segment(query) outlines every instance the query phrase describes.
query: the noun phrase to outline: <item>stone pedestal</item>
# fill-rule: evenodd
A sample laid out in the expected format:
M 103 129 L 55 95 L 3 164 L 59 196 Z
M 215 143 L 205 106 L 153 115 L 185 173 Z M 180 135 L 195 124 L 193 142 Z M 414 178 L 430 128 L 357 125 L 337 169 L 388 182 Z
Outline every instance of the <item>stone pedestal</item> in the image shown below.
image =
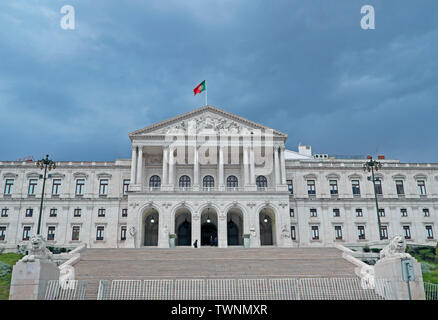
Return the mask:
M 374 269 L 376 284 L 376 291 L 383 296 L 393 300 L 409 300 L 409 295 L 407 282 L 403 280 L 402 259 L 405 256 L 392 256 L 381 259 L 375 264 Z M 425 296 L 421 269 L 421 265 L 413 257 L 409 256 L 410 259 L 412 259 L 414 268 L 414 275 L 415 279 L 413 281 L 409 281 L 409 284 L 412 300 L 425 300 Z M 384 281 L 388 281 L 390 289 L 390 294 L 383 292 L 383 288 L 380 284 Z
M 17 262 L 13 269 L 12 276 L 9 300 L 40 300 L 44 299 L 46 288 L 49 280 L 59 280 L 59 270 L 56 264 L 52 261 L 48 259 L 35 259 L 35 261 L 29 262 L 24 262 L 21 260 Z

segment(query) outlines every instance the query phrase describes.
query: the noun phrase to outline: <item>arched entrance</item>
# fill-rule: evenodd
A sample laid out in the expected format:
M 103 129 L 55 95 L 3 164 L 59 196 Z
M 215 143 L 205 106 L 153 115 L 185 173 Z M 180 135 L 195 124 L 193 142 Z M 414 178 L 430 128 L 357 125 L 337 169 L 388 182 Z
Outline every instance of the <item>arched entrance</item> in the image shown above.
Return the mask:
M 275 243 L 275 214 L 273 210 L 269 208 L 264 208 L 260 211 L 259 215 L 260 237 L 260 244 L 263 246 L 270 245 L 274 245 Z
M 217 214 L 215 210 L 211 208 L 206 208 L 208 209 L 204 209 L 201 215 L 201 246 L 218 246 L 217 221 Z
M 175 216 L 175 233 L 177 237 L 176 240 L 176 246 L 191 246 L 191 214 L 189 210 L 185 208 L 181 208 L 176 211 Z
M 158 246 L 158 242 L 159 220 L 159 216 L 158 211 L 152 208 L 146 210 L 143 214 L 143 240 L 142 242 L 144 246 Z
M 241 210 L 237 208 L 233 208 L 228 211 L 227 216 L 227 246 L 243 245 L 243 215 Z

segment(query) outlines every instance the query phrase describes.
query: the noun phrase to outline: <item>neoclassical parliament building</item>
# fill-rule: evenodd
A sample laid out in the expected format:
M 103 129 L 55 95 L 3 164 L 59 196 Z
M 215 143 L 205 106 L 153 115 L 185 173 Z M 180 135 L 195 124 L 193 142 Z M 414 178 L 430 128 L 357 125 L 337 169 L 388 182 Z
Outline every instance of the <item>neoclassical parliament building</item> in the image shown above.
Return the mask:
M 299 146 L 297 151 L 285 149 L 287 134 L 275 130 L 212 106 L 206 106 L 128 134 L 132 144 L 132 158 L 106 162 L 57 162 L 46 182 L 41 229 L 41 233 L 50 246 L 73 248 L 84 242 L 91 248 L 126 248 L 184 246 L 211 246 L 226 247 L 231 246 L 324 247 L 340 243 L 347 246 L 362 246 L 379 240 L 378 222 L 373 183 L 369 179 L 370 173 L 363 169 L 367 158 L 344 157 L 313 154 L 310 146 Z M 411 244 L 436 244 L 438 217 L 438 164 L 426 163 L 404 163 L 379 156 L 382 167 L 377 173 L 376 190 L 383 238 L 401 235 Z M 43 184 L 42 173 L 33 161 L 1 161 L 0 166 L 0 248 L 13 250 L 22 245 L 36 232 Z

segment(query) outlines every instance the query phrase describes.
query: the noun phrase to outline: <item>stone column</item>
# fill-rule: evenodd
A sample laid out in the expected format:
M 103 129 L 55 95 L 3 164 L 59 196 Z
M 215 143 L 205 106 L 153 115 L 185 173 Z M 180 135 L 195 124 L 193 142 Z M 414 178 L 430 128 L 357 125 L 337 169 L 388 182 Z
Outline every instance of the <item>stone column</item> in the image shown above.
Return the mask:
M 254 149 L 255 148 L 251 147 L 250 152 L 250 183 L 251 185 L 255 185 L 256 181 L 255 174 L 255 162 L 254 153 Z
M 169 185 L 172 185 L 170 186 L 174 187 L 174 148 L 170 147 L 169 150 Z
M 218 247 L 222 248 L 226 248 L 227 246 L 227 218 L 225 213 L 221 213 L 223 214 L 218 214 Z
M 198 240 L 198 248 L 201 247 L 201 229 L 200 214 L 198 213 L 192 213 L 191 225 L 192 229 L 191 233 L 192 233 L 191 245 L 193 246 L 193 243 L 196 241 L 194 240 Z
M 163 184 L 167 184 L 168 178 L 168 154 L 169 148 L 166 146 L 164 146 L 163 149 L 163 157 L 162 174 L 162 182 Z
M 286 185 L 286 174 L 285 157 L 285 149 L 286 148 L 282 147 L 280 149 L 280 154 L 281 172 L 281 183 L 282 185 Z
M 224 186 L 224 163 L 223 146 L 219 146 L 219 156 L 218 171 L 218 175 L 219 189 L 221 190 Z
M 274 147 L 274 161 L 275 179 L 275 184 L 278 185 L 281 183 L 280 178 L 280 169 L 278 149 L 277 147 Z
M 135 184 L 136 182 L 136 175 L 137 157 L 137 147 L 133 146 L 132 149 L 131 169 L 130 185 L 131 184 Z
M 193 184 L 194 190 L 199 190 L 199 159 L 198 148 L 195 144 L 194 149 L 194 186 Z
M 248 185 L 250 180 L 249 179 L 249 168 L 248 163 L 249 165 L 248 156 L 248 148 L 247 146 L 243 146 L 243 154 L 244 172 L 244 185 Z
M 143 150 L 141 146 L 139 148 L 138 146 L 138 150 L 137 169 L 137 175 L 136 182 L 139 186 L 140 184 L 140 190 L 142 190 L 143 186 L 142 175 L 143 177 Z

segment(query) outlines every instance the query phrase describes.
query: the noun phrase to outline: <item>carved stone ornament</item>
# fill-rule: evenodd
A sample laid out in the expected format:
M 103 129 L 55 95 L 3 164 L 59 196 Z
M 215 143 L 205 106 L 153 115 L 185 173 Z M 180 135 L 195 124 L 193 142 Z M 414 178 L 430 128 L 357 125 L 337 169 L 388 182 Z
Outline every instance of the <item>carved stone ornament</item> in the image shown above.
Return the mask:
M 131 226 L 129 229 L 129 235 L 133 238 L 134 238 L 136 234 L 136 230 L 135 226 Z
M 278 205 L 284 209 L 287 205 L 288 207 L 288 203 L 284 202 L 280 202 L 282 203 L 278 203 L 280 204 Z
M 52 253 L 46 248 L 46 244 L 44 240 L 41 235 L 35 235 L 30 238 L 28 255 L 23 258 L 22 261 L 25 262 L 33 262 L 37 259 L 46 260 L 51 260 L 52 258 Z
M 226 219 L 226 214 L 225 213 L 221 213 L 219 216 L 219 219 L 222 221 Z
M 131 203 L 130 206 L 135 209 L 135 208 L 139 206 L 139 203 Z
M 395 237 L 391 239 L 389 244 L 380 251 L 380 259 L 390 257 L 411 258 L 410 254 L 406 253 L 405 254 L 406 245 L 405 241 L 403 237 L 399 235 L 396 235 Z
M 281 234 L 282 238 L 286 239 L 290 238 L 290 232 L 286 224 L 285 223 L 282 227 L 282 229 Z
M 247 203 L 246 205 L 251 208 L 252 208 L 256 206 L 256 203 L 250 202 L 251 203 Z
M 200 217 L 199 214 L 195 213 L 194 215 L 193 213 L 193 220 L 195 221 L 199 220 Z
M 166 208 L 166 209 L 170 207 L 172 204 L 170 203 L 163 203 L 162 206 Z

